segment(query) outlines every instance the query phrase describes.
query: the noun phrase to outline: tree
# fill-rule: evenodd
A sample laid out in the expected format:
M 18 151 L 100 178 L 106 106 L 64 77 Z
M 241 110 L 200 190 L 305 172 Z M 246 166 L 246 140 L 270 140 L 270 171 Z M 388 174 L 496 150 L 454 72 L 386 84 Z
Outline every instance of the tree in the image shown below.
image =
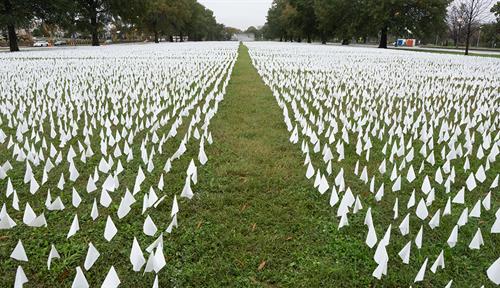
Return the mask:
M 274 0 L 269 10 L 268 9 L 267 20 L 265 25 L 264 34 L 265 39 L 274 39 L 279 38 L 281 42 L 286 36 L 286 27 L 282 17 L 283 12 L 287 3 L 285 0 Z
M 500 25 L 498 21 L 497 23 L 495 23 L 485 24 L 481 26 L 481 40 L 488 45 L 488 46 L 493 48 L 497 46 L 497 43 L 500 43 Z
M 484 38 L 485 42 L 489 44 L 492 47 L 496 47 L 497 43 L 499 43 L 500 41 L 500 1 L 499 1 L 491 8 L 490 12 L 494 14 L 496 17 L 496 23 L 494 23 L 483 25 L 481 31 L 483 31 Z
M 496 17 L 497 22 L 500 22 L 500 1 L 499 1 L 491 8 L 490 12 L 494 14 Z
M 10 50 L 11 52 L 20 51 L 17 43 L 16 24 L 19 25 L 26 24 L 26 22 L 30 21 L 32 17 L 32 13 L 28 13 L 31 9 L 27 8 L 27 1 L 19 1 L 3 0 L 0 4 L 0 19 L 2 26 L 6 26 L 7 30 Z
M 224 30 L 216 21 L 212 11 L 206 8 L 201 4 L 195 1 L 191 4 L 191 15 L 186 24 L 186 31 L 188 35 L 190 40 L 196 41 L 209 40 L 209 41 L 223 38 Z
M 206 8 L 195 0 L 148 0 L 144 13 L 140 17 L 140 27 L 147 33 L 152 33 L 157 44 L 161 34 L 168 34 L 172 41 L 174 35 L 179 36 L 181 43 L 184 39 L 184 35 L 193 41 L 210 40 L 229 40 L 232 35 L 228 35 L 224 25 L 217 23 L 212 11 Z
M 445 19 L 447 7 L 451 0 L 274 0 L 272 5 L 268 12 L 266 24 L 263 29 L 265 38 L 295 39 L 299 41 L 305 36 L 310 43 L 313 38 L 318 36 L 324 44 L 327 38 L 334 37 L 341 39 L 343 44 L 348 44 L 353 38 L 366 40 L 370 35 L 380 35 L 380 48 L 386 48 L 388 33 L 416 37 L 426 39 L 437 31 L 445 31 L 446 25 Z
M 262 38 L 262 31 L 253 26 L 251 26 L 246 29 L 245 33 L 250 33 L 255 35 L 255 40 L 261 40 Z
M 285 1 L 284 9 L 282 11 L 281 15 L 279 16 L 280 20 L 279 20 L 285 30 L 285 42 L 286 40 L 301 42 L 301 33 L 299 23 L 299 15 L 295 7 L 291 5 L 288 1 Z
M 204 38 L 207 33 L 207 28 L 205 25 L 205 7 L 197 2 L 193 2 L 191 8 L 191 16 L 187 23 L 186 28 L 186 32 L 191 40 L 196 41 L 200 41 Z
M 319 36 L 322 44 L 326 44 L 328 38 L 334 35 L 336 30 L 336 24 L 338 23 L 335 19 L 335 12 L 338 11 L 335 7 L 335 1 L 331 0 L 316 0 L 314 7 L 317 19 L 317 27 Z
M 487 11 L 491 2 L 490 0 L 463 0 L 457 5 L 460 5 L 460 9 L 463 9 L 464 17 L 463 21 L 466 30 L 465 33 L 465 55 L 469 55 L 470 39 L 472 34 L 475 30 L 479 28 L 480 23 L 484 20 Z
M 71 15 L 68 16 L 68 19 L 74 19 L 74 22 L 70 24 L 75 26 L 77 30 L 89 32 L 92 38 L 92 46 L 99 46 L 99 30 L 106 24 L 110 22 L 114 19 L 119 19 L 123 21 L 138 22 L 140 17 L 145 9 L 145 4 L 149 1 L 133 0 L 67 0 L 70 6 Z
M 118 27 L 137 35 L 139 31 L 154 34 L 155 42 L 159 42 L 160 35 L 178 33 L 181 37 L 187 34 L 195 40 L 221 40 L 227 38 L 224 25 L 217 23 L 213 13 L 195 0 L 47 0 L 0 0 L 0 28 L 6 28 L 9 40 L 11 51 L 19 51 L 15 29 L 31 26 L 33 22 L 38 26 L 42 26 L 52 31 L 60 31 L 60 28 L 64 28 L 67 35 L 72 35 L 76 32 L 83 32 L 91 35 L 93 46 L 99 46 L 99 35 L 105 27 L 109 32 Z M 42 30 L 38 29 L 36 33 L 43 35 Z
M 448 27 L 450 34 L 450 35 L 454 42 L 454 46 L 458 47 L 462 34 L 464 26 L 465 12 L 463 5 L 453 5 L 450 10 L 447 17 Z
M 317 21 L 315 12 L 314 7 L 314 0 L 289 0 L 290 5 L 294 7 L 296 12 L 295 19 L 295 23 L 301 36 L 306 37 L 308 43 L 312 43 L 312 39 L 317 33 Z
M 372 22 L 370 15 L 364 4 L 363 0 L 315 0 L 315 9 L 318 25 L 318 30 L 323 44 L 326 43 L 326 37 L 337 37 L 342 40 L 342 44 L 348 44 L 353 37 L 361 37 L 365 39 L 369 35 L 376 33 L 371 24 Z
M 170 0 L 170 10 L 169 25 L 172 32 L 178 33 L 180 37 L 180 41 L 183 42 L 184 40 L 184 36 L 188 33 L 186 32 L 188 24 L 192 19 L 192 8 L 198 4 L 199 5 L 196 1 L 190 0 Z
M 304 36 L 312 39 L 313 34 L 312 30 L 316 28 L 311 28 L 310 20 L 306 20 L 307 16 L 305 15 L 309 8 L 303 7 L 298 8 L 298 6 L 303 5 L 307 2 L 301 2 L 298 0 L 274 0 L 272 5 L 268 12 L 266 26 L 264 30 L 266 34 L 264 36 L 268 39 L 274 39 L 278 38 L 282 41 L 294 41 L 301 42 Z M 298 9 L 301 9 L 300 13 Z
M 431 32 L 438 27 L 440 28 L 444 27 L 446 10 L 451 0 L 365 0 L 365 5 L 369 10 L 373 21 L 372 25 L 380 28 L 380 39 L 379 48 L 387 48 L 388 33 L 391 32 L 395 34 L 410 34 L 418 36 Z
M 240 29 L 232 27 L 224 27 L 223 30 L 222 39 L 226 41 L 231 40 L 231 39 L 235 34 L 243 32 Z
M 0 26 L 6 27 L 9 41 L 10 52 L 20 51 L 19 50 L 17 39 L 16 29 L 26 27 L 28 27 L 35 18 L 43 19 L 51 15 L 52 9 L 58 6 L 63 6 L 59 0 L 48 1 L 40 0 L 0 0 Z
M 171 12 L 171 8 L 166 0 L 152 0 L 147 2 L 147 6 L 144 15 L 140 18 L 142 19 L 141 24 L 144 29 L 149 33 L 153 33 L 154 37 L 154 42 L 159 44 L 159 36 L 161 31 L 165 31 L 169 29 L 169 23 L 168 19 Z

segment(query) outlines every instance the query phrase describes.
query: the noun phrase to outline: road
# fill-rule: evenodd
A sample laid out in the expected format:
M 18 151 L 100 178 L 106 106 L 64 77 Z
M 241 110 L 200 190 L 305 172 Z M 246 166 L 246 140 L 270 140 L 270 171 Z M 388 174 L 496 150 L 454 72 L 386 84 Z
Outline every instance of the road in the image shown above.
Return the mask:
M 462 53 L 464 53 L 464 50 L 458 49 L 437 48 L 416 47 L 392 47 L 390 48 L 401 50 L 418 50 L 434 52 L 436 51 Z M 500 55 L 500 50 L 496 51 L 486 50 L 478 50 L 472 49 L 471 48 L 470 53 L 476 54 L 495 55 Z

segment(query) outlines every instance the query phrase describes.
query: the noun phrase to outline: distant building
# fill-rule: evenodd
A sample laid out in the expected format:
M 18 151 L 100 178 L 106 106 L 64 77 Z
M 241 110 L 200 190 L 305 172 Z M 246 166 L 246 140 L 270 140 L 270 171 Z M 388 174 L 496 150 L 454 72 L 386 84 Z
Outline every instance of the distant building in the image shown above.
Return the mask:
M 245 41 L 243 42 L 255 41 L 255 34 L 253 33 L 237 33 L 233 35 L 231 39 L 233 41 Z

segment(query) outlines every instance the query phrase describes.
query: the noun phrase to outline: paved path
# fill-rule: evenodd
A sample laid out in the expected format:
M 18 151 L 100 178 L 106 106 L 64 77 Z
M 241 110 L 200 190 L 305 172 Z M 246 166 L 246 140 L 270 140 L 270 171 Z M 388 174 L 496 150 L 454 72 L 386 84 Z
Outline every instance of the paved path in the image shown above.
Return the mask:
M 392 47 L 392 48 L 400 50 L 417 50 L 433 52 L 441 52 L 439 51 L 445 52 L 464 53 L 464 50 L 458 49 L 437 48 L 417 47 Z M 474 54 L 489 55 L 499 55 L 500 57 L 500 49 L 499 51 L 479 50 L 472 49 L 471 48 L 470 53 Z

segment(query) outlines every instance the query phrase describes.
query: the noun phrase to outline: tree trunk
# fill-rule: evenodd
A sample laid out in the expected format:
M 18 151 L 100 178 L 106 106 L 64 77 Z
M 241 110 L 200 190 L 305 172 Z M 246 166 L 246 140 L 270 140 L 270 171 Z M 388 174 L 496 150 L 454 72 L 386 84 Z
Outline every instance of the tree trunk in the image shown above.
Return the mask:
M 18 43 L 16 34 L 15 27 L 13 24 L 9 24 L 8 27 L 8 34 L 10 51 L 13 52 L 19 51 Z
M 343 39 L 341 43 L 341 45 L 348 45 L 349 43 L 349 39 Z
M 13 52 L 19 51 L 16 32 L 14 23 L 13 19 L 9 19 L 8 22 L 7 26 L 9 43 L 10 51 Z M 3 1 L 4 3 L 5 15 L 12 17 L 12 5 L 9 0 L 5 0 Z
M 326 38 L 324 34 L 325 33 L 321 33 L 320 36 L 321 42 L 324 46 L 327 42 Z
M 182 30 L 179 34 L 180 40 L 180 42 L 184 42 Z
M 311 35 L 309 33 L 307 36 L 307 43 L 312 43 Z
M 92 5 L 91 10 L 92 8 L 91 15 L 91 26 L 92 42 L 92 46 L 99 46 L 98 31 L 97 12 L 97 7 L 94 6 L 96 5 Z
M 470 40 L 471 34 L 471 24 L 472 24 L 470 20 L 467 26 L 466 39 L 465 55 L 468 55 L 469 53 Z
M 173 37 L 171 34 L 169 37 L 170 42 L 174 42 Z
M 159 43 L 159 35 L 157 30 L 155 28 L 154 33 L 154 41 L 155 43 Z
M 389 27 L 385 26 L 381 29 L 381 34 L 379 46 L 378 48 L 387 48 L 387 32 L 388 28 Z

